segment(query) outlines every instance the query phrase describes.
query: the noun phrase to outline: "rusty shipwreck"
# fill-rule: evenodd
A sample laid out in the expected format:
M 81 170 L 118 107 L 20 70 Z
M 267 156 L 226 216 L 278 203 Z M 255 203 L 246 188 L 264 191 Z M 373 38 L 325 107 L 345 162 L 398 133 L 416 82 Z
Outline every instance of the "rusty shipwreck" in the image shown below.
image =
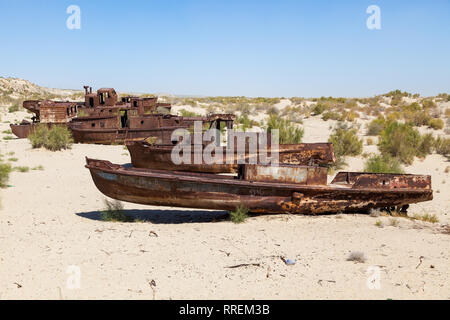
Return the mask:
M 171 137 L 173 132 L 177 129 L 190 129 L 195 121 L 200 121 L 205 123 L 212 127 L 220 126 L 222 122 L 226 124 L 227 128 L 232 128 L 235 116 L 230 114 L 214 114 L 203 117 L 186 117 L 167 114 L 153 113 L 146 114 L 140 109 L 118 108 L 118 113 L 108 116 L 99 116 L 79 117 L 73 120 L 69 125 L 76 143 L 82 143 L 107 144 L 116 143 L 123 143 L 127 141 L 132 141 L 150 139 L 159 144 L 172 144 Z
M 115 127 L 120 128 L 120 120 L 123 119 L 123 115 L 128 113 L 141 115 L 166 114 L 170 112 L 171 105 L 167 103 L 159 103 L 157 97 L 145 97 L 127 96 L 123 97 L 119 100 L 117 93 L 113 88 L 104 88 L 98 89 L 96 93 L 92 91 L 92 87 L 84 86 L 85 91 L 84 96 L 84 101 L 73 102 L 69 101 L 35 100 L 28 100 L 23 102 L 23 107 L 35 115 L 29 121 L 23 120 L 20 124 L 10 124 L 12 132 L 19 138 L 26 138 L 34 129 L 39 124 L 44 124 L 50 127 L 54 125 L 70 126 L 71 123 L 75 121 L 79 124 L 92 120 L 96 121 L 110 119 L 114 119 Z
M 364 212 L 377 208 L 397 209 L 405 212 L 409 204 L 432 200 L 431 177 L 424 175 L 392 174 L 379 174 L 352 172 L 339 172 L 331 182 L 327 184 L 327 167 L 282 164 L 276 167 L 246 164 L 239 165 L 237 176 L 220 175 L 209 173 L 187 172 L 137 168 L 113 164 L 107 161 L 86 158 L 88 168 L 95 184 L 100 191 L 107 196 L 118 200 L 148 205 L 153 205 L 224 210 L 233 210 L 238 206 L 242 205 L 248 208 L 251 213 L 284 213 L 311 214 L 349 212 Z

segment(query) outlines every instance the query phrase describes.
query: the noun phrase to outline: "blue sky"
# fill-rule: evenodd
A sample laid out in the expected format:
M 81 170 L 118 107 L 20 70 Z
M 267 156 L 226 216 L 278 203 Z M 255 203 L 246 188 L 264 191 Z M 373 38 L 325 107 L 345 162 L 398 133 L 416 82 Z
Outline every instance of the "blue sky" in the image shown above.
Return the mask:
M 450 91 L 450 0 L 421 1 L 377 0 L 363 1 L 267 1 L 263 0 L 191 1 L 176 0 L 154 1 L 86 1 L 70 0 L 48 1 L 0 0 L 0 76 L 24 78 L 43 86 L 78 89 L 87 84 L 97 87 L 114 87 L 120 91 L 149 92 L 196 95 L 295 96 L 311 97 L 320 96 L 370 96 L 396 89 L 427 95 Z M 66 29 L 67 8 L 72 3 L 81 8 L 81 30 Z M 366 10 L 369 5 L 378 5 L 381 10 L 381 30 L 369 30 L 366 26 L 367 15 Z

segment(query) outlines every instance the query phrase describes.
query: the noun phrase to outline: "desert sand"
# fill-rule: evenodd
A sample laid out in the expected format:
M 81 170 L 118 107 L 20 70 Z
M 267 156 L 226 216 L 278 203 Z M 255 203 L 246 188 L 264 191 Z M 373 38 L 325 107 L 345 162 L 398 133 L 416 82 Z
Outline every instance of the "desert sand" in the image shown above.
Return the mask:
M 234 224 L 224 218 L 225 212 L 146 206 L 124 203 L 126 211 L 142 222 L 125 223 L 100 221 L 100 212 L 104 207 L 104 196 L 97 190 L 85 165 L 85 157 L 105 159 L 115 163 L 126 163 L 130 161 L 128 153 L 122 146 L 74 145 L 71 150 L 55 152 L 32 148 L 26 139 L 1 140 L 6 134 L 0 133 L 0 152 L 4 155 L 13 152 L 18 161 L 13 166 L 43 166 L 44 170 L 31 170 L 25 173 L 13 172 L 9 179 L 10 188 L 0 189 L 0 299 L 450 299 L 450 234 L 445 232 L 450 220 L 450 173 L 444 173 L 449 163 L 440 155 L 431 155 L 405 168 L 408 173 L 431 174 L 435 200 L 411 206 L 409 213 L 436 213 L 439 223 L 415 221 L 404 218 L 376 217 L 360 214 L 348 214 L 313 216 L 281 215 L 252 216 L 243 224 Z M 312 117 L 304 120 L 305 142 L 322 142 L 328 139 L 331 123 Z M 10 113 L 3 111 L 0 132 L 9 129 L 8 121 L 20 120 L 28 114 L 22 112 Z M 80 288 L 68 286 L 72 275 L 70 266 L 80 267 Z M 380 288 L 372 288 L 366 284 L 375 269 L 380 271 Z M 350 170 L 357 171 L 363 168 L 364 158 L 348 158 Z M 352 251 L 363 252 L 367 260 L 362 263 L 346 260 Z M 295 265 L 286 265 L 280 257 L 297 260 Z M 376 152 L 376 146 L 365 146 L 364 152 Z M 251 264 L 247 266 L 228 268 L 240 264 Z M 375 226 L 379 219 L 384 227 Z

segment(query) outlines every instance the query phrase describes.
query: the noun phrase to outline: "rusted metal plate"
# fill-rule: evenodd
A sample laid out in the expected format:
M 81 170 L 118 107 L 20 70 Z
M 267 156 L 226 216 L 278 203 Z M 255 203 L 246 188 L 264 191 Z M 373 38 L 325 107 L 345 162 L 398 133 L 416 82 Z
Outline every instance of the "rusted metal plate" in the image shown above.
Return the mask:
M 351 184 L 309 185 L 301 184 L 243 180 L 228 176 L 222 176 L 213 174 L 143 169 L 124 167 L 100 160 L 87 159 L 86 167 L 90 170 L 94 183 L 101 192 L 110 197 L 119 200 L 142 204 L 224 210 L 233 210 L 240 205 L 247 207 L 251 212 L 259 213 L 292 213 L 307 214 L 349 212 L 362 212 L 374 208 L 381 208 L 404 205 L 431 200 L 433 196 L 430 185 L 426 185 L 421 188 L 388 188 L 355 186 Z
M 331 183 L 334 184 L 349 184 L 353 186 L 353 188 L 375 188 L 388 189 L 407 188 L 412 189 L 416 188 L 421 189 L 431 189 L 431 177 L 427 175 L 396 174 L 369 173 L 349 172 L 339 172 Z
M 240 170 L 241 174 L 240 178 L 249 181 L 260 181 L 273 182 L 290 183 L 308 185 L 325 185 L 327 182 L 327 168 L 323 167 L 303 166 L 284 164 L 279 164 L 278 166 L 245 164 L 240 166 Z

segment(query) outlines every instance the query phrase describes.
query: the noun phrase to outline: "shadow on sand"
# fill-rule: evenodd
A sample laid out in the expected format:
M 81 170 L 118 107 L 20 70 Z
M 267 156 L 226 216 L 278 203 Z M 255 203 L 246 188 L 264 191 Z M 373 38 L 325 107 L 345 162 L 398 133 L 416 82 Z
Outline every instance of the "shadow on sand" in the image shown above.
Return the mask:
M 132 219 L 132 221 L 150 222 L 156 224 L 170 224 L 193 223 L 201 223 L 218 222 L 228 220 L 228 213 L 225 211 L 216 211 L 194 210 L 137 210 L 123 210 L 124 213 Z M 93 211 L 89 212 L 76 213 L 78 216 L 93 220 L 101 221 L 101 211 Z

